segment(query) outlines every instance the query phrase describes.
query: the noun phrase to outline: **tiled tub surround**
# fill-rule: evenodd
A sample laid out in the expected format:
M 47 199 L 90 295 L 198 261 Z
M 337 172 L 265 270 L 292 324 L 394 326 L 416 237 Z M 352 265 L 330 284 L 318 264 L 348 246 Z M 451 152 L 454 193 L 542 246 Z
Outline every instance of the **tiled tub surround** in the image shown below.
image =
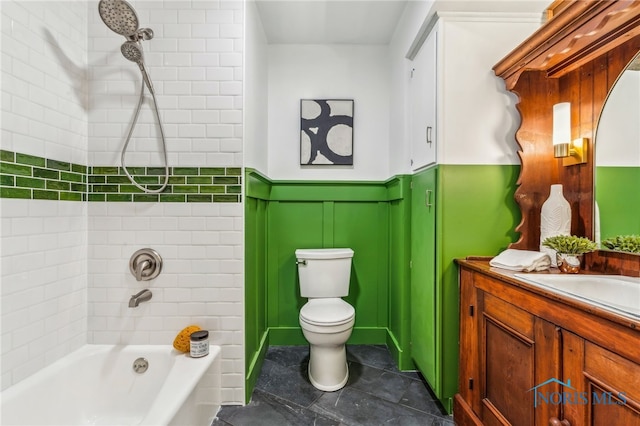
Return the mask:
M 87 342 L 87 203 L 60 201 L 60 199 L 81 200 L 84 192 L 82 176 L 87 170 L 75 168 L 61 171 L 58 163 L 29 162 L 35 159 L 21 154 L 64 160 L 77 165 L 87 163 L 88 114 L 87 109 L 88 86 L 84 80 L 87 63 L 88 35 L 88 9 L 85 2 L 53 1 L 5 1 L 0 2 L 1 25 L 0 48 L 2 55 L 0 120 L 2 124 L 0 146 L 3 150 L 22 153 L 10 161 L 5 152 L 1 154 L 2 167 L 1 190 L 5 195 L 29 195 L 28 199 L 0 199 L 1 223 L 1 252 L 2 264 L 0 278 L 2 342 L 1 353 L 2 389 L 11 386 L 71 352 Z M 27 186 L 23 191 L 17 190 L 16 183 Z
M 193 323 L 210 331 L 210 343 L 222 347 L 222 404 L 243 402 L 244 377 L 243 372 L 243 316 L 242 203 L 135 203 L 87 202 L 88 212 L 88 259 L 89 263 L 88 306 L 88 342 L 95 344 L 170 344 L 179 330 Z M 137 250 L 150 246 L 159 253 L 163 260 L 163 271 L 153 281 L 137 282 L 128 269 L 129 257 Z M 152 299 L 134 308 L 128 308 L 129 296 L 147 287 L 154 293 Z
M 23 379 L 85 343 L 106 344 L 169 344 L 179 330 L 190 324 L 197 324 L 209 330 L 211 343 L 222 346 L 222 399 L 225 404 L 243 402 L 243 338 L 242 203 L 162 203 L 68 202 L 64 201 L 4 198 L 0 200 L 2 212 L 2 383 L 3 389 Z M 165 264 L 159 277 L 150 282 L 137 283 L 127 268 L 132 252 L 143 247 L 152 247 L 160 253 Z M 153 292 L 153 300 L 134 309 L 127 307 L 129 296 L 147 287 Z
M 142 27 L 150 27 L 154 32 L 154 39 L 143 42 L 145 65 L 154 87 L 166 138 L 168 161 L 170 165 L 178 167 L 206 166 L 215 167 L 222 165 L 240 167 L 243 163 L 243 40 L 244 1 L 200 0 L 184 1 L 134 0 L 130 2 L 136 10 Z M 140 72 L 135 64 L 123 58 L 119 48 L 125 39 L 109 29 L 100 19 L 96 2 L 91 2 L 89 17 L 89 123 L 88 165 L 114 165 L 120 163 L 120 153 L 137 103 L 141 82 Z M 149 94 L 147 94 L 126 155 L 127 164 L 146 166 L 163 165 L 156 119 Z
M 153 28 L 156 37 L 144 45 L 147 68 L 154 84 L 167 139 L 172 191 L 158 195 L 156 203 L 139 192 L 127 191 L 120 169 L 114 174 L 141 84 L 139 69 L 119 53 L 123 38 L 105 27 L 97 12 L 97 2 L 7 1 L 0 2 L 2 17 L 2 150 L 1 196 L 2 218 L 2 387 L 12 385 L 85 343 L 171 342 L 176 332 L 193 321 L 212 330 L 211 341 L 222 345 L 222 402 L 236 404 L 243 402 L 242 300 L 240 170 L 242 163 L 243 12 L 244 1 L 132 1 L 143 26 Z M 128 259 L 135 248 L 154 247 L 165 259 L 165 269 L 157 280 L 144 283 L 153 291 L 153 299 L 133 310 L 126 307 L 129 296 L 143 287 L 128 273 Z M 128 164 L 146 166 L 161 165 L 154 115 L 147 99 L 143 106 L 127 157 Z M 160 179 L 158 170 L 144 168 L 144 176 Z M 112 314 L 115 306 L 123 309 L 124 317 Z M 36 168 L 46 171 L 44 176 L 33 175 Z M 151 320 L 141 318 L 144 310 L 152 316 Z
M 45 200 L 17 199 L 0 199 L 2 264 L 0 277 L 2 338 L 2 389 L 7 388 L 71 352 L 86 343 L 87 325 L 87 203 Z
M 0 198 L 40 199 L 74 201 L 159 202 L 239 202 L 241 189 L 241 169 L 236 167 L 169 167 L 170 175 L 167 188 L 160 194 L 146 194 L 131 183 L 121 167 L 113 166 L 87 166 L 59 161 L 0 149 Z M 148 186 L 152 189 L 163 182 L 165 169 L 161 167 L 130 167 L 129 172 L 139 184 Z

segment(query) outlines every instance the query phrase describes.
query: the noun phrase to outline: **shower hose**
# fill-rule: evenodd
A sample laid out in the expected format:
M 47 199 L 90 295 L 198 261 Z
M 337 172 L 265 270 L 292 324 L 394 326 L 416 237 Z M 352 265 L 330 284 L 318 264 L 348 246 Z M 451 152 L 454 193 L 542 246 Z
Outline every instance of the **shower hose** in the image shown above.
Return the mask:
M 166 144 L 164 131 L 158 108 L 154 90 L 149 90 L 152 96 L 155 115 L 158 121 L 162 144 L 163 157 L 165 173 L 164 176 L 164 181 L 160 188 L 156 189 L 149 189 L 144 187 L 137 183 L 129 172 L 125 164 L 126 151 L 129 144 L 138 119 L 144 98 L 145 86 L 145 82 L 143 78 L 139 99 L 129 131 L 121 153 L 121 164 L 124 172 L 134 186 L 146 193 L 160 193 L 166 188 L 169 177 L 169 169 L 168 165 Z

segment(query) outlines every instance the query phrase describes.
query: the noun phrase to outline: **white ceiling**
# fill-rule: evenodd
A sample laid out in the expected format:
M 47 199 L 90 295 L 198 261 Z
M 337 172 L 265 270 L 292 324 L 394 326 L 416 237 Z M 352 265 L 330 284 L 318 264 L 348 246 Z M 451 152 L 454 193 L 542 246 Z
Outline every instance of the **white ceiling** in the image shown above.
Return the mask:
M 487 12 L 530 12 L 542 14 L 545 8 L 550 4 L 552 0 L 255 0 L 268 43 L 275 44 L 287 43 L 304 44 L 388 44 L 391 40 L 398 22 L 408 1 L 419 1 L 431 4 L 432 10 Z
M 268 43 L 325 44 L 387 44 L 391 39 L 407 0 L 257 0 L 256 5 L 260 15 Z

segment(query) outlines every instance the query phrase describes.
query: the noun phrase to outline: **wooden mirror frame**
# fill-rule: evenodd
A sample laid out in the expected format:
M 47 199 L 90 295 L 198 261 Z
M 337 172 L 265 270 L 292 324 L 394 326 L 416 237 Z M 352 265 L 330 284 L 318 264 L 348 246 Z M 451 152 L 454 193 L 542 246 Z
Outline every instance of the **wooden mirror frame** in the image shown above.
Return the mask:
M 593 238 L 594 158 L 594 139 L 599 117 L 610 90 L 631 59 L 640 51 L 640 1 L 628 1 L 566 0 L 553 2 L 548 11 L 548 22 L 494 66 L 494 72 L 505 81 L 506 88 L 519 97 L 517 108 L 521 117 L 521 124 L 516 134 L 521 166 L 515 197 L 521 211 L 521 221 L 515 230 L 521 237 L 510 248 L 529 250 L 539 250 L 541 206 L 548 196 L 551 184 L 562 184 L 564 195 L 572 207 L 571 234 Z M 588 163 L 564 167 L 562 159 L 554 159 L 552 143 L 552 106 L 559 102 L 571 102 L 572 138 L 588 138 Z M 640 256 L 616 252 L 598 251 L 586 257 L 586 269 L 636 276 L 640 276 Z

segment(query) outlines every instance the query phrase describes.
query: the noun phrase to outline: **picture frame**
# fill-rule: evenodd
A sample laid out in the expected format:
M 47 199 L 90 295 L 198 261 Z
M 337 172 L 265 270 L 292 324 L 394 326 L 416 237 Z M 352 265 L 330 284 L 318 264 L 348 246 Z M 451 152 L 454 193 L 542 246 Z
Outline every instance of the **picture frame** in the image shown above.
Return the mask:
M 354 99 L 301 99 L 300 110 L 301 123 L 300 140 L 300 165 L 353 165 L 353 133 Z

